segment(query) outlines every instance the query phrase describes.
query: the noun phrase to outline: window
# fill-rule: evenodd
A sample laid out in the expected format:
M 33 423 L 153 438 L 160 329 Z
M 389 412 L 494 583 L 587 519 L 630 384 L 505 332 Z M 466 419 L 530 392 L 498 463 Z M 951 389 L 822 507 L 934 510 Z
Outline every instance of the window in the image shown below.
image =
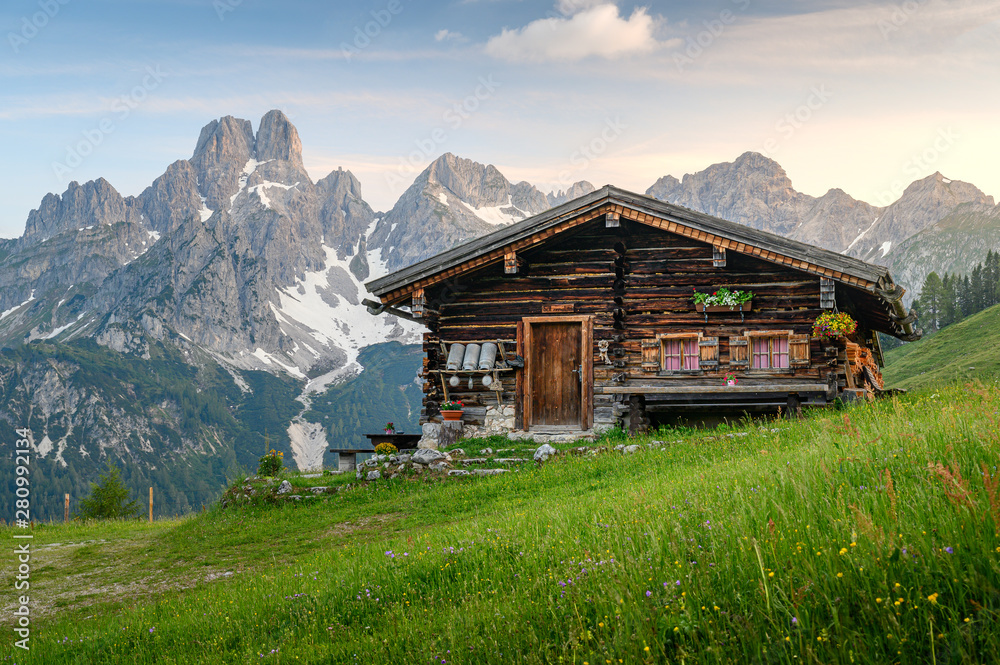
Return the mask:
M 752 336 L 751 341 L 751 369 L 786 369 L 790 367 L 789 360 L 789 339 L 787 334 L 771 336 Z
M 662 339 L 662 349 L 663 369 L 669 371 L 682 370 L 700 370 L 699 340 L 697 336 L 690 337 L 668 338 Z

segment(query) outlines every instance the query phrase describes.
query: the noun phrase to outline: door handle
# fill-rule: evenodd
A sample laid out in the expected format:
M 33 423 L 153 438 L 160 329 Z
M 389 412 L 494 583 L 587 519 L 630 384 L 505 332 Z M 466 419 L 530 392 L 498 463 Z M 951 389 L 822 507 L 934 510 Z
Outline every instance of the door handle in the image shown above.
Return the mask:
M 575 369 L 571 370 L 573 374 L 574 373 L 578 375 L 577 376 L 578 380 L 582 387 L 583 380 L 582 373 L 582 365 L 577 365 L 579 366 Z

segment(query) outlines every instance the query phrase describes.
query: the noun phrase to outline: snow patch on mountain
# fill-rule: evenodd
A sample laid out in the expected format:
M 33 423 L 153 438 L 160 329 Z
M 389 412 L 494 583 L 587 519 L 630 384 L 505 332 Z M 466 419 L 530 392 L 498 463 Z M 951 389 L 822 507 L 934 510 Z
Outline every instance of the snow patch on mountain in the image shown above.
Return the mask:
M 475 215 L 487 223 L 496 226 L 505 226 L 521 220 L 528 216 L 525 212 L 512 205 L 510 197 L 509 196 L 506 205 L 477 208 L 469 206 Z
M 256 193 L 263 205 L 268 208 L 272 208 L 270 199 L 267 196 L 264 191 L 266 188 L 273 187 L 281 188 L 287 191 L 288 190 L 299 186 L 301 182 L 297 182 L 293 185 L 287 185 L 275 182 L 266 181 L 252 187 L 247 191 L 251 194 Z
M 306 378 L 304 373 L 296 367 L 292 365 L 287 365 L 276 359 L 273 355 L 269 354 L 261 348 L 257 347 L 252 355 L 258 358 L 266 364 L 274 364 L 281 368 L 290 374 L 299 378 Z
M 29 298 L 23 302 L 1 313 L 0 314 L 0 320 L 5 318 L 22 307 L 26 305 L 35 300 L 34 293 L 35 295 L 35 290 L 32 290 Z
M 876 217 L 868 228 L 860 232 L 858 236 L 849 244 L 845 251 L 845 252 L 853 248 L 855 244 L 859 242 L 875 225 L 878 221 L 880 217 Z
M 336 249 L 323 245 L 326 260 L 324 267 L 318 271 L 308 272 L 294 284 L 277 291 L 278 303 L 271 302 L 272 309 L 286 333 L 298 340 L 306 347 L 303 352 L 316 350 L 306 345 L 304 335 L 296 335 L 289 329 L 296 328 L 320 345 L 339 348 L 346 353 L 345 371 L 361 371 L 356 359 L 360 349 L 373 344 L 381 343 L 391 338 L 413 342 L 419 339 L 420 326 L 411 322 L 398 320 L 394 317 L 370 315 L 360 301 L 365 289 L 349 270 L 350 257 L 338 258 Z M 372 260 L 369 264 L 377 270 L 385 270 L 381 262 Z

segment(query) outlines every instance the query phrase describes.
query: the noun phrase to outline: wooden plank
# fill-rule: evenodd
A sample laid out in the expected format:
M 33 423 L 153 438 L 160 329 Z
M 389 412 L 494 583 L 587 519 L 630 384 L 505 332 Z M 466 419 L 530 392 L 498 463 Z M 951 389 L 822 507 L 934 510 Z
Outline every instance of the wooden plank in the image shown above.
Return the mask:
M 826 384 L 816 383 L 782 383 L 758 385 L 746 385 L 742 383 L 735 386 L 714 385 L 694 386 L 595 386 L 595 394 L 609 395 L 618 394 L 675 394 L 679 395 L 688 394 L 714 394 L 781 393 L 825 392 L 829 389 Z
M 424 288 L 413 290 L 411 305 L 411 312 L 413 316 L 418 318 L 423 316 L 425 306 L 426 302 Z
M 574 312 L 575 307 L 575 303 L 546 303 L 542 305 L 542 313 Z
M 510 275 L 517 274 L 518 270 L 517 254 L 516 251 L 510 251 L 505 253 L 504 262 L 504 273 Z
M 726 267 L 727 260 L 726 257 L 726 250 L 724 246 L 718 245 L 713 247 L 713 267 L 718 268 Z
M 593 317 L 589 317 L 583 324 L 582 328 L 581 351 L 582 408 L 582 428 L 588 430 L 593 426 L 594 410 L 593 406 L 594 400 L 594 379 L 593 372 L 594 346 Z

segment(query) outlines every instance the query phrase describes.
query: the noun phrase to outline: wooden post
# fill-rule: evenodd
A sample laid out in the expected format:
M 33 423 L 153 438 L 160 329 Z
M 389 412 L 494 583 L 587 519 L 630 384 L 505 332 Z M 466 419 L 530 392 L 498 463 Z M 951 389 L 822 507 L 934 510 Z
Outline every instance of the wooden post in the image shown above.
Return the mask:
M 505 261 L 504 266 L 505 270 L 505 274 L 517 274 L 518 270 L 518 259 L 515 251 L 505 252 Z
M 150 485 L 149 490 L 149 522 L 152 523 L 153 519 L 153 489 Z
M 414 317 L 422 317 L 426 303 L 425 292 L 423 288 L 419 288 L 414 291 L 412 295 L 411 306 L 411 312 Z
M 67 522 L 69 521 L 69 516 L 70 496 L 67 492 L 64 496 L 64 521 Z

